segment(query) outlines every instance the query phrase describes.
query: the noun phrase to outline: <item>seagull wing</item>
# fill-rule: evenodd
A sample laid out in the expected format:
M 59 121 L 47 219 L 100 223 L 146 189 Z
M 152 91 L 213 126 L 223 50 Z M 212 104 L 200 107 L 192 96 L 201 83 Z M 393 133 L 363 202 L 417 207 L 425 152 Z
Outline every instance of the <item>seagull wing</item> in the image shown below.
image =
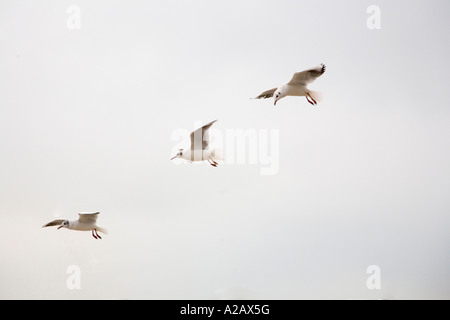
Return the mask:
M 278 88 L 272 88 L 274 89 L 270 89 L 263 92 L 259 95 L 256 97 L 255 98 L 255 99 L 259 99 L 264 98 L 262 99 L 270 98 L 272 97 L 274 93 Z
M 78 222 L 81 223 L 94 223 L 97 221 L 98 215 L 101 212 L 93 212 L 91 213 L 79 213 L 79 217 Z
M 194 131 L 190 134 L 191 144 L 191 150 L 196 150 L 200 149 L 200 145 L 202 150 L 207 149 L 209 145 L 209 136 L 208 129 L 218 120 L 215 120 L 211 122 Z
M 312 82 L 317 78 L 322 75 L 325 71 L 325 66 L 326 65 L 322 64 L 321 65 L 311 69 L 295 73 L 292 78 L 288 83 L 290 85 L 306 85 Z
M 65 220 L 63 219 L 58 219 L 54 220 L 42 226 L 43 227 L 58 226 L 62 224 Z

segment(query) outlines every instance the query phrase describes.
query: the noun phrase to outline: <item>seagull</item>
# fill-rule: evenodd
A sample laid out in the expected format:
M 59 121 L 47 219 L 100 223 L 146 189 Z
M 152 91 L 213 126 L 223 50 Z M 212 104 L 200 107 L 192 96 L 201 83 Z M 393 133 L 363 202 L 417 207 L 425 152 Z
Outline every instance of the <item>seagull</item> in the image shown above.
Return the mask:
M 79 214 L 78 220 L 73 220 L 57 219 L 50 222 L 42 226 L 43 227 L 58 226 L 57 230 L 64 227 L 71 230 L 86 231 L 92 231 L 92 236 L 96 239 L 103 239 L 98 235 L 97 231 L 107 234 L 107 230 L 103 228 L 97 226 L 96 223 L 98 216 L 100 212 L 84 212 Z
M 213 159 L 216 155 L 215 149 L 209 151 L 209 136 L 208 129 L 218 120 L 214 120 L 198 129 L 194 131 L 190 134 L 191 145 L 190 149 L 185 150 L 180 148 L 179 151 L 171 160 L 178 158 L 184 159 L 190 161 L 202 161 L 207 160 L 212 166 L 217 167 L 218 163 Z
M 307 88 L 307 85 L 313 82 L 317 78 L 321 76 L 325 71 L 325 64 L 320 64 L 322 65 L 303 71 L 294 73 L 292 79 L 288 82 L 276 88 L 271 89 L 265 91 L 255 98 L 256 99 L 267 98 L 274 97 L 274 106 L 276 105 L 277 101 L 281 99 L 286 96 L 305 96 L 308 102 L 313 105 L 317 105 L 317 102 L 320 98 L 320 92 L 312 91 Z

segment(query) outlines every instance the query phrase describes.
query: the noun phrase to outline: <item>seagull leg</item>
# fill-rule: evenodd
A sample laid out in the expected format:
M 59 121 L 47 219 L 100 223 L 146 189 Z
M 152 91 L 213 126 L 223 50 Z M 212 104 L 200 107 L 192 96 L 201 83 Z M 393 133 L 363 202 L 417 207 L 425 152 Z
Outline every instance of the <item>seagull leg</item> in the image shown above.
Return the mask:
M 211 161 L 216 165 L 218 165 L 218 161 L 217 163 L 212 157 L 210 157 Z
M 96 239 L 98 239 L 94 233 L 94 228 L 92 231 L 92 236 Z
M 214 162 L 210 156 L 208 160 L 208 161 L 212 166 L 217 167 L 217 163 Z
M 95 231 L 96 236 L 100 239 L 102 239 L 100 235 L 98 233 L 96 229 L 94 229 Z
M 308 92 L 306 97 L 309 103 L 311 103 L 313 105 L 317 105 L 317 103 Z M 311 101 L 307 98 L 309 97 L 312 101 Z

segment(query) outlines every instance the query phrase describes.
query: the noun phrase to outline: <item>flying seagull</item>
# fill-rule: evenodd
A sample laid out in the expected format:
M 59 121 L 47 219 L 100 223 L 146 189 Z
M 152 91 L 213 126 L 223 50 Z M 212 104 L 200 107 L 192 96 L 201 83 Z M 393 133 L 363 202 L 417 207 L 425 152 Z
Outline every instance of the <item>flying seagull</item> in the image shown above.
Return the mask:
M 73 220 L 57 219 L 50 222 L 42 226 L 43 227 L 58 226 L 57 231 L 61 228 L 66 228 L 71 230 L 86 231 L 92 231 L 92 236 L 96 239 L 103 239 L 98 235 L 97 231 L 107 234 L 107 230 L 103 228 L 97 226 L 96 223 L 98 216 L 100 212 L 84 212 L 79 214 L 78 220 Z
M 320 98 L 320 92 L 312 91 L 307 88 L 307 85 L 313 82 L 317 78 L 321 76 L 325 71 L 325 65 L 321 63 L 321 65 L 307 70 L 295 73 L 290 81 L 278 87 L 265 91 L 254 99 L 264 99 L 274 97 L 274 105 L 276 105 L 277 101 L 281 99 L 286 96 L 305 96 L 308 102 L 313 105 L 317 105 L 317 102 Z
M 202 161 L 207 160 L 212 166 L 217 167 L 218 163 L 213 159 L 216 155 L 215 149 L 209 151 L 209 135 L 208 130 L 217 120 L 211 122 L 192 132 L 190 135 L 191 144 L 190 149 L 185 150 L 180 148 L 179 151 L 171 160 L 178 158 L 184 159 L 190 161 Z

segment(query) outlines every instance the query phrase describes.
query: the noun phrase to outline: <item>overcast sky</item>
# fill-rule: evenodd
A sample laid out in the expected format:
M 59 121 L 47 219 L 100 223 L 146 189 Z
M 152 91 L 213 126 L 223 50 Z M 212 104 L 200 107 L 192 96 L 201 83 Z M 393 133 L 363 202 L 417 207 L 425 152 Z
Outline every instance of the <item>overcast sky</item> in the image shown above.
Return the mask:
M 449 1 L 110 1 L 6 1 L 0 1 L 0 257 L 0 299 L 450 299 L 450 125 L 448 17 Z M 170 160 L 179 146 L 189 142 L 178 136 L 216 119 L 211 135 L 222 138 L 242 130 L 257 134 L 258 146 L 251 143 L 235 152 L 266 149 L 276 167 L 272 174 L 263 174 L 264 160 L 226 161 L 217 168 Z M 323 92 L 323 101 L 315 108 L 302 97 L 286 97 L 278 102 L 248 99 L 289 80 L 293 73 L 324 63 L 328 70 L 309 87 Z M 102 240 L 94 240 L 90 233 L 40 227 L 55 218 L 75 219 L 81 211 L 101 211 L 97 224 L 109 230 Z M 380 267 L 380 289 L 368 289 L 368 266 Z M 369 5 L 380 8 L 380 29 L 368 29 Z M 80 289 L 67 286 L 70 266 L 79 267 Z

